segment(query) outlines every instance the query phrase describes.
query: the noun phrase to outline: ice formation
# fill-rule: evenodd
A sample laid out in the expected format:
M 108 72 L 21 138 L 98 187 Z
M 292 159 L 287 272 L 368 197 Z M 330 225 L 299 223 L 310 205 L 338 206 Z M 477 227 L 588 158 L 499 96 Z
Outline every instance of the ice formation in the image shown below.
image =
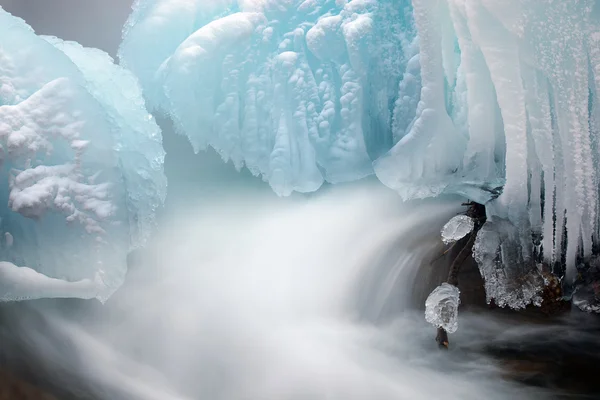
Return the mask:
M 144 243 L 154 224 L 155 212 L 165 199 L 166 183 L 162 166 L 164 156 L 159 128 L 145 108 L 141 90 L 134 76 L 113 63 L 109 56 L 97 50 L 83 48 L 77 44 L 37 36 L 27 24 L 0 8 L 0 157 L 4 182 L 0 187 L 0 227 L 5 241 L 0 246 L 0 300 L 16 300 L 44 297 L 76 297 L 106 299 L 122 282 L 126 269 L 126 256 L 129 250 Z
M 394 2 L 309 0 L 303 1 L 189 1 L 146 0 L 137 2 L 126 28 L 120 52 L 121 63 L 139 76 L 150 106 L 172 116 L 178 130 L 187 135 L 196 151 L 211 145 L 226 159 L 263 177 L 279 195 L 317 190 L 325 180 L 335 183 L 355 180 L 373 174 L 372 161 L 392 146 L 392 138 L 389 127 L 395 114 L 400 125 L 415 112 L 419 87 L 418 57 L 414 31 L 406 28 L 412 25 L 408 4 L 399 5 Z M 403 70 L 416 74 L 403 81 L 406 88 L 413 91 L 405 102 L 398 100 L 398 107 L 393 106 Z
M 450 333 L 454 333 L 458 328 L 458 310 L 460 303 L 460 292 L 457 287 L 447 283 L 443 283 L 431 292 L 426 301 L 426 309 L 425 313 L 426 321 L 435 326 L 443 329 Z
M 492 296 L 504 296 L 498 303 L 516 307 L 535 300 L 540 280 L 536 265 L 542 264 L 573 281 L 577 263 L 592 256 L 599 236 L 598 133 L 600 129 L 600 3 L 588 0 L 194 0 L 137 0 L 125 30 L 119 59 L 139 77 L 151 108 L 169 114 L 180 132 L 187 135 L 196 150 L 212 145 L 226 159 L 265 178 L 279 195 L 316 190 L 325 180 L 333 183 L 358 179 L 373 173 L 405 199 L 430 197 L 454 192 L 487 206 L 488 224 L 478 234 L 476 254 L 488 287 L 503 285 L 509 277 L 526 276 L 524 285 L 499 286 Z
M 542 300 L 540 291 L 544 285 L 544 280 L 533 260 L 524 258 L 525 249 L 519 245 L 521 239 L 518 232 L 510 222 L 500 219 L 496 219 L 485 223 L 479 233 L 473 249 L 473 257 L 477 261 L 481 275 L 484 279 L 488 304 L 494 299 L 496 305 L 503 307 L 509 306 L 515 309 L 523 309 L 529 304 L 541 305 Z
M 441 232 L 443 243 L 448 244 L 453 243 L 463 238 L 467 235 L 472 232 L 475 226 L 475 222 L 471 217 L 464 215 L 459 215 L 452 218 L 449 222 L 445 224 Z

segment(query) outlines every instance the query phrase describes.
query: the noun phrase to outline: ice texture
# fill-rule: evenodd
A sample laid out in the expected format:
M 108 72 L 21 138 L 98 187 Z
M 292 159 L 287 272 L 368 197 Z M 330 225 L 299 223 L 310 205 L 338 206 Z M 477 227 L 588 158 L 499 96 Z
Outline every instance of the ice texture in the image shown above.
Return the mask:
M 537 265 L 531 258 L 523 258 L 528 251 L 518 246 L 522 242 L 518 228 L 506 220 L 498 219 L 492 219 L 486 223 L 478 233 L 473 250 L 473 256 L 478 264 L 481 275 L 485 282 L 485 287 L 488 304 L 493 301 L 499 307 L 509 306 L 514 309 L 523 309 L 530 304 L 540 306 L 542 302 L 541 292 L 545 283 Z M 528 242 L 522 245 L 527 246 Z
M 253 174 L 263 177 L 279 195 L 316 191 L 324 181 L 335 183 L 355 180 L 373 174 L 372 161 L 391 147 L 393 139 L 389 128 L 396 115 L 399 126 L 414 116 L 416 107 L 415 95 L 420 91 L 417 50 L 409 2 L 363 0 L 345 1 L 316 0 L 218 1 L 193 0 L 189 1 L 143 0 L 137 2 L 125 29 L 124 40 L 119 52 L 121 63 L 139 76 L 150 106 L 172 117 L 178 131 L 186 135 L 196 151 L 211 146 L 238 168 L 247 167 Z M 404 70 L 408 71 L 403 84 L 411 94 L 405 102 L 396 98 Z
M 165 199 L 166 181 L 163 171 L 164 152 L 159 128 L 145 108 L 141 90 L 134 75 L 115 65 L 110 57 L 98 50 L 83 48 L 77 44 L 39 36 L 22 20 L 0 9 L 0 160 L 4 179 L 0 190 L 0 232 L 4 239 L 0 247 L 1 273 L 0 300 L 19 300 L 44 297 L 74 297 L 106 299 L 120 286 L 126 271 L 126 257 L 130 249 L 144 244 L 155 223 L 155 212 Z
M 474 220 L 470 217 L 465 215 L 459 215 L 452 218 L 449 222 L 445 224 L 441 231 L 442 239 L 445 244 L 453 243 L 463 238 L 467 235 L 472 232 L 475 226 Z
M 358 179 L 374 173 L 405 200 L 455 193 L 487 206 L 489 224 L 478 236 L 479 263 L 491 296 L 506 296 L 497 303 L 519 308 L 536 297 L 539 281 L 532 270 L 536 263 L 561 267 L 554 270 L 568 285 L 575 279 L 577 259 L 588 260 L 599 240 L 600 92 L 600 2 L 591 0 L 420 0 L 137 0 L 125 30 L 119 59 L 139 77 L 151 109 L 170 115 L 179 132 L 187 136 L 196 150 L 211 146 L 238 168 L 246 167 L 266 180 L 279 195 L 317 190 L 325 180 L 334 183 Z M 496 245 L 482 243 L 491 234 Z
M 460 303 L 460 290 L 455 286 L 448 283 L 443 283 L 432 291 L 426 301 L 425 317 L 427 322 L 439 328 L 443 328 L 447 333 L 453 333 L 457 331 L 458 327 L 458 310 Z

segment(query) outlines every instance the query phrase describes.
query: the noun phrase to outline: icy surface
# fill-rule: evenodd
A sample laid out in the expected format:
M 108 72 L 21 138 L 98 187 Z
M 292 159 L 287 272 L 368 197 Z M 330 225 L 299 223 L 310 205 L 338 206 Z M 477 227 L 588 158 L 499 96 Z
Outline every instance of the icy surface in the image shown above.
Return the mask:
M 126 27 L 119 57 L 140 79 L 151 108 L 168 114 L 197 150 L 212 146 L 239 168 L 245 166 L 268 182 L 279 195 L 315 191 L 325 181 L 334 183 L 358 179 L 373 173 L 405 199 L 424 198 L 452 192 L 486 205 L 490 222 L 477 244 L 492 297 L 507 296 L 498 302 L 518 308 L 535 299 L 538 280 L 515 276 L 539 262 L 548 266 L 563 265 L 554 272 L 569 284 L 575 279 L 577 258 L 588 259 L 600 237 L 598 189 L 600 114 L 600 3 L 592 0 L 243 0 L 205 1 L 138 0 Z M 499 224 L 503 227 L 494 250 L 481 241 Z
M 445 244 L 453 243 L 463 238 L 467 235 L 473 231 L 475 225 L 474 221 L 471 217 L 464 215 L 459 215 L 452 218 L 449 222 L 445 224 L 441 231 L 442 239 Z
M 133 75 L 114 65 L 106 54 L 53 38 L 41 38 L 23 21 L 10 15 L 0 8 L 0 156 L 4 180 L 0 189 L 0 230 L 4 239 L 0 247 L 3 281 L 0 291 L 0 300 L 64 296 L 105 299 L 122 283 L 126 268 L 126 256 L 129 250 L 144 243 L 154 224 L 154 214 L 165 198 L 166 183 L 162 167 L 164 154 L 159 129 L 145 109 L 140 89 Z
M 71 282 L 64 280 L 51 278 L 27 267 L 20 267 L 8 262 L 1 261 L 0 264 L 0 301 L 10 301 L 49 298 L 78 298 L 89 299 L 102 296 L 102 292 L 107 290 L 101 277 L 99 272 L 94 280 L 86 279 L 75 282 Z
M 178 130 L 187 136 L 196 151 L 211 146 L 238 168 L 244 166 L 267 181 L 279 195 L 289 195 L 292 191 L 305 192 L 316 191 L 325 180 L 333 183 L 356 180 L 373 174 L 372 161 L 391 147 L 393 139 L 389 129 L 395 114 L 400 119 L 399 127 L 415 114 L 416 105 L 415 96 L 420 91 L 417 52 L 408 1 L 401 2 L 365 0 L 343 1 L 317 0 L 235 1 L 207 2 L 203 0 L 185 1 L 139 0 L 127 25 L 120 53 L 121 62 L 139 76 L 150 105 L 172 116 Z M 403 85 L 410 94 L 406 101 L 396 98 L 404 70 L 407 74 Z
M 508 221 L 499 219 L 492 219 L 485 224 L 478 234 L 473 250 L 473 257 L 477 261 L 481 275 L 484 279 L 488 304 L 493 300 L 498 307 L 508 306 L 515 309 L 523 309 L 529 304 L 542 305 L 541 291 L 545 282 L 536 265 L 531 259 L 523 259 L 526 250 L 519 247 L 520 239 L 518 229 Z
M 431 292 L 426 301 L 426 306 L 425 317 L 428 322 L 437 327 L 441 327 L 449 333 L 454 333 L 458 328 L 458 310 L 460 303 L 460 292 L 457 287 L 447 283 L 443 283 Z

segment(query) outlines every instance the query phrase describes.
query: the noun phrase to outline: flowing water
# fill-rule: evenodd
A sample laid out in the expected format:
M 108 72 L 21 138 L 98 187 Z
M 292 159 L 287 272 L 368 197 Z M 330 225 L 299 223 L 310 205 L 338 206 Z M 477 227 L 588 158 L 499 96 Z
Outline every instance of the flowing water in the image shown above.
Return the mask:
M 448 352 L 439 352 L 434 343 L 435 329 L 424 322 L 423 312 L 417 300 L 432 284 L 416 279 L 419 268 L 433 268 L 428 264 L 442 251 L 438 232 L 445 222 L 459 211 L 460 201 L 453 199 L 403 205 L 393 193 L 369 182 L 327 190 L 317 196 L 279 200 L 270 194 L 247 190 L 203 201 L 202 207 L 181 204 L 169 215 L 150 249 L 132 258 L 132 268 L 126 284 L 105 306 L 90 307 L 88 301 L 79 311 L 60 302 L 40 302 L 45 316 L 24 312 L 17 318 L 21 340 L 34 351 L 53 382 L 77 397 L 77 390 L 93 394 L 92 398 L 109 399 L 309 400 L 334 399 L 480 399 L 533 398 L 540 394 L 505 379 L 497 363 L 460 345 Z M 456 336 L 457 343 L 470 344 L 491 325 L 470 323 L 471 327 Z
M 371 182 L 325 189 L 314 195 L 277 199 L 262 183 L 221 166 L 220 160 L 204 161 L 211 156 L 193 157 L 185 139 L 175 139 L 163 120 L 170 195 L 159 233 L 147 250 L 133 255 L 126 284 L 103 306 L 93 301 L 55 300 L 0 304 L 0 363 L 57 394 L 58 399 L 141 400 L 315 400 L 524 399 L 557 397 L 563 392 L 593 394 L 569 398 L 599 398 L 595 373 L 600 357 L 599 324 L 580 314 L 553 321 L 518 320 L 512 315 L 460 311 L 459 331 L 451 337 L 451 351 L 439 352 L 434 342 L 435 330 L 424 321 L 423 306 L 425 297 L 444 275 L 444 260 L 433 262 L 443 250 L 439 234 L 442 225 L 460 210 L 459 199 L 402 204 L 396 195 Z M 39 33 L 54 34 L 115 53 L 122 25 L 129 12 L 129 0 L 89 0 L 84 8 L 77 0 L 45 1 L 0 0 L 0 4 L 31 22 Z M 588 387 L 580 388 L 582 375 Z

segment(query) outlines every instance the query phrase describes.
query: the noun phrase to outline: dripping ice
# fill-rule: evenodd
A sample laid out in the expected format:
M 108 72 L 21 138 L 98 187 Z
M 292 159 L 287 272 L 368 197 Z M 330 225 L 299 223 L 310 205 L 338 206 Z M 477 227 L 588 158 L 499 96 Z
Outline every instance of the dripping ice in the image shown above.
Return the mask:
M 6 261 L 76 282 L 104 270 L 108 296 L 123 278 L 125 251 L 144 242 L 153 224 L 153 215 L 165 196 L 160 133 L 146 109 L 171 116 L 178 131 L 187 136 L 196 151 L 213 146 L 224 159 L 265 179 L 279 195 L 318 190 L 324 182 L 341 183 L 375 175 L 404 199 L 417 199 L 454 193 L 487 206 L 487 224 L 479 231 L 474 250 L 491 301 L 516 308 L 538 302 L 543 280 L 540 270 L 551 270 L 570 284 L 595 253 L 599 230 L 598 169 L 600 66 L 600 6 L 595 1 L 475 0 L 240 0 L 171 2 L 166 0 L 138 0 L 124 31 L 119 60 L 133 75 L 115 64 L 104 53 L 61 40 L 36 36 L 24 22 L 2 12 L 0 99 L 5 167 L 14 172 L 4 189 L 6 205 L 1 228 L 14 236 L 14 245 L 2 249 Z M 48 142 L 44 121 L 29 117 L 35 108 L 65 117 L 63 129 Z M 82 254 L 91 249 L 98 261 L 80 268 Z M 18 48 L 35 48 L 36 63 L 24 59 Z M 21 248 L 32 236 L 41 244 L 34 252 Z M 74 137 L 74 125 L 88 121 L 82 137 Z M 40 128 L 37 135 L 26 135 L 20 126 Z M 42 74 L 26 65 L 49 65 Z M 20 146 L 37 152 L 35 158 L 24 155 Z M 63 229 L 62 220 L 71 221 L 78 229 Z M 67 244 L 56 242 L 56 228 Z
M 447 333 L 454 333 L 458 328 L 458 310 L 460 303 L 460 292 L 457 286 L 446 283 L 444 283 L 435 289 L 428 297 L 426 301 L 426 306 L 425 317 L 427 322 L 439 328 L 443 328 Z
M 595 1 L 477 0 L 349 0 L 193 1 L 139 0 L 126 26 L 119 60 L 139 77 L 151 110 L 171 115 L 179 132 L 187 136 L 196 150 L 211 146 L 238 168 L 245 167 L 268 182 L 279 195 L 317 190 L 324 182 L 338 183 L 375 175 L 404 199 L 417 199 L 454 193 L 487 206 L 487 224 L 478 234 L 475 251 L 486 285 L 489 298 L 500 297 L 498 304 L 519 308 L 539 301 L 538 293 L 543 285 L 539 269 L 550 270 L 572 282 L 579 262 L 591 259 L 598 236 L 598 132 L 600 124 L 600 8 Z M 513 278 L 518 276 L 528 277 L 521 286 Z

